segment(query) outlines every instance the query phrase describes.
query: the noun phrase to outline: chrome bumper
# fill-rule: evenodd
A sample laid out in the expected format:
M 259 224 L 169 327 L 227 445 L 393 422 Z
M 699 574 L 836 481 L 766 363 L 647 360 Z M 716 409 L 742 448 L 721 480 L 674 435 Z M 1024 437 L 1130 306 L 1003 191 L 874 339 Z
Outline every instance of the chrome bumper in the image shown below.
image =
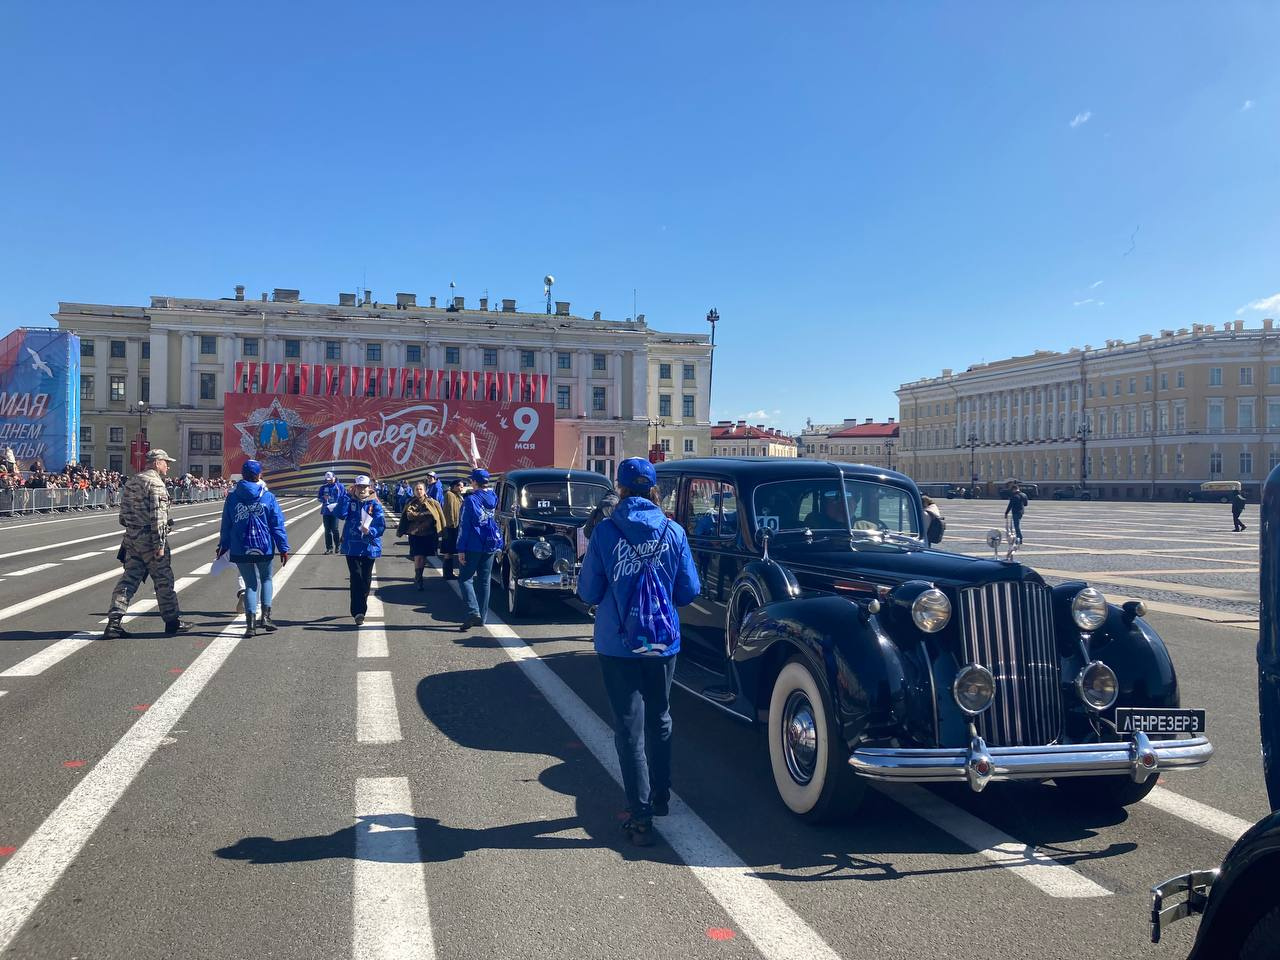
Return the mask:
M 537 590 L 576 591 L 578 579 L 576 574 L 547 574 L 535 576 L 517 578 L 517 584 L 523 588 Z
M 1104 743 L 1017 747 L 988 747 L 981 737 L 973 737 L 968 748 L 923 749 L 859 747 L 852 752 L 848 762 L 858 774 L 869 779 L 888 782 L 938 782 L 967 780 L 975 792 L 981 791 L 990 780 L 1040 780 L 1070 776 L 1127 775 L 1140 784 L 1159 771 L 1197 767 L 1207 763 L 1214 749 L 1206 737 L 1153 741 L 1140 731 L 1132 741 Z
M 1205 911 L 1211 890 L 1219 875 L 1219 868 L 1197 871 L 1172 878 L 1152 888 L 1151 931 L 1151 943 L 1159 943 L 1164 929 L 1175 921 L 1190 916 L 1201 914 Z M 1186 892 L 1187 899 L 1166 907 L 1165 900 L 1169 896 Z

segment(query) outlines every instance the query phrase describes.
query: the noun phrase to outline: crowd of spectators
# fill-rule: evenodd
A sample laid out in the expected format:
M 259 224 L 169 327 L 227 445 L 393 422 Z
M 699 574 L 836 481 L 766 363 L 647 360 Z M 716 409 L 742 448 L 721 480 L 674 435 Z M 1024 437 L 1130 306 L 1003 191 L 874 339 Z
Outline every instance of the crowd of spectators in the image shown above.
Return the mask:
M 118 502 L 118 493 L 128 477 L 117 471 L 92 468 L 73 463 L 58 471 L 47 471 L 38 458 L 24 466 L 7 457 L 0 457 L 0 495 L 5 495 L 0 503 L 0 514 L 19 510 L 21 504 L 31 505 L 37 502 L 25 497 L 19 501 L 14 492 L 20 490 L 67 490 L 84 492 L 86 497 L 65 500 L 65 506 L 79 508 L 79 504 L 89 504 L 89 491 L 107 491 L 107 497 L 92 497 L 92 506 L 115 506 Z M 165 482 L 175 503 L 225 497 L 233 484 L 222 478 L 208 479 L 187 474 L 165 478 Z M 50 507 L 58 509 L 64 500 L 50 501 Z

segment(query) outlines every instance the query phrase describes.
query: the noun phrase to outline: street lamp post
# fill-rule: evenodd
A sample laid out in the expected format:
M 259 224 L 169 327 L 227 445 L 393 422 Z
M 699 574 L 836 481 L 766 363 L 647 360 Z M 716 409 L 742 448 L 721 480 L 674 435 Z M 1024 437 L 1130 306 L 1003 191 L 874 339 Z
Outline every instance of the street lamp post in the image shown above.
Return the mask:
M 1087 444 L 1088 438 L 1092 431 L 1091 426 L 1087 418 L 1081 422 L 1077 431 L 1077 435 L 1080 441 L 1081 449 L 1081 460 L 1080 471 L 1081 487 L 1082 491 L 1087 489 Z
M 967 437 L 966 442 L 970 450 L 970 473 L 971 481 L 970 488 L 971 496 L 976 493 L 977 481 L 977 477 L 975 463 L 975 453 L 979 438 L 976 433 L 972 433 Z
M 133 408 L 133 412 L 138 417 L 139 425 L 134 444 L 135 472 L 140 472 L 145 466 L 145 453 L 143 449 L 144 439 L 144 418 L 150 415 L 151 411 L 145 401 L 138 400 Z
M 710 344 L 711 348 L 709 372 L 708 385 L 708 409 L 711 409 L 712 397 L 712 391 L 714 376 L 714 358 L 716 327 L 720 317 L 716 309 L 712 308 L 708 313 L 706 318 L 711 327 L 711 335 Z
M 888 458 L 888 469 L 892 471 L 893 467 L 892 457 L 893 453 L 894 441 L 888 438 L 885 442 Z

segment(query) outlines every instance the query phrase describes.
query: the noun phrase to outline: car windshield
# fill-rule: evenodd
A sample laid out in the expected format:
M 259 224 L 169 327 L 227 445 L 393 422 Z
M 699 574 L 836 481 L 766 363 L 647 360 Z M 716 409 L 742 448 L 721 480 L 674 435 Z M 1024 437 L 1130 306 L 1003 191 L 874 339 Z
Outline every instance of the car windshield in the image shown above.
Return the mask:
M 813 532 L 836 531 L 857 538 L 920 538 L 919 521 L 915 500 L 909 491 L 892 485 L 868 481 L 828 477 L 761 484 L 753 493 L 755 529 L 767 528 L 776 534 L 807 529 Z
M 592 510 L 611 489 L 605 485 L 572 481 L 551 481 L 525 484 L 520 490 L 518 507 L 523 514 L 547 514 Z

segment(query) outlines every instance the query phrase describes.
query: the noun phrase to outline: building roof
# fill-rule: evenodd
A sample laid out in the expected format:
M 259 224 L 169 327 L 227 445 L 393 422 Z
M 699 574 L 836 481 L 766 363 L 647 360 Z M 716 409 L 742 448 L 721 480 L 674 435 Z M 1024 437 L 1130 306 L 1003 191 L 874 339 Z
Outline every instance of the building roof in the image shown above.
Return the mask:
M 879 438 L 886 439 L 898 437 L 899 433 L 899 424 L 895 422 L 881 423 L 861 423 L 855 426 L 848 427 L 829 434 L 829 439 L 860 438 Z
M 795 445 L 795 439 L 775 428 L 767 428 L 762 425 L 749 425 L 744 421 L 720 421 L 711 428 L 711 439 L 727 441 L 734 440 L 754 440 L 787 445 Z

